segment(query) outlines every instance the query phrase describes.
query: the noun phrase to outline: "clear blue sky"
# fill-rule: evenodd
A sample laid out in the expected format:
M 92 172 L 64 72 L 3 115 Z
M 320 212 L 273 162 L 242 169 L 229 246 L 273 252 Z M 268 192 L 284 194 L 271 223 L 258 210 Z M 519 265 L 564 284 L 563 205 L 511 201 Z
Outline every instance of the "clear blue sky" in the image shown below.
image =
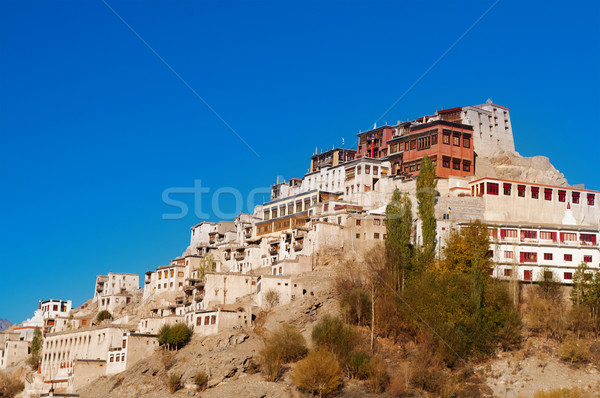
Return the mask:
M 354 143 L 359 129 L 367 129 L 492 5 L 494 1 L 382 2 L 274 2 L 204 2 L 108 1 L 111 6 L 261 156 L 257 157 L 100 1 L 0 1 L 0 6 L 0 202 L 2 213 L 0 236 L 0 316 L 17 323 L 32 315 L 39 299 L 71 298 L 76 306 L 93 295 L 95 276 L 110 271 L 143 273 L 179 255 L 188 246 L 190 227 L 200 221 L 192 213 L 180 220 L 162 220 L 162 214 L 174 211 L 161 200 L 162 191 L 171 187 L 192 187 L 196 178 L 213 191 L 222 187 L 236 187 L 244 195 L 254 188 L 270 186 L 277 177 L 302 177 L 314 149 Z M 421 116 L 442 108 L 483 103 L 488 98 L 510 108 L 517 150 L 523 155 L 545 154 L 570 182 L 600 190 L 598 171 L 599 130 L 595 121 L 600 107 L 599 3 L 499 1 L 382 120 L 390 122 Z M 233 200 L 229 196 L 222 204 L 222 211 L 233 211 Z M 201 210 L 211 210 L 208 194 Z M 179 195 L 191 205 L 191 195 Z

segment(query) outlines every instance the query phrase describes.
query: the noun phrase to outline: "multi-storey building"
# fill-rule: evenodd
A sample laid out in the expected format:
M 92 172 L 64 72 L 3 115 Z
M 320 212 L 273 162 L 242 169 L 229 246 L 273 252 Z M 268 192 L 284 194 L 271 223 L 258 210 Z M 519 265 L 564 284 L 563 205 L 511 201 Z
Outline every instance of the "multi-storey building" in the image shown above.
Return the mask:
M 315 153 L 311 158 L 310 174 L 317 171 L 326 166 L 336 166 L 341 163 L 343 163 L 354 160 L 356 156 L 357 151 L 353 149 L 338 148 L 334 148 L 323 153 Z

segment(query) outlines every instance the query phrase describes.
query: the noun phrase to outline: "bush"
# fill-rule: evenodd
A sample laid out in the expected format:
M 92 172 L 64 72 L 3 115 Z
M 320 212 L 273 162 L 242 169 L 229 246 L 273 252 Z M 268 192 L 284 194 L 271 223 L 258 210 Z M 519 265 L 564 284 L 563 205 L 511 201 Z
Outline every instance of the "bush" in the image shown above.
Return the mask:
M 390 382 L 387 391 L 390 396 L 394 398 L 398 398 L 407 396 L 409 388 L 408 387 L 406 377 L 402 374 L 396 373 Z
M 533 396 L 535 398 L 580 398 L 589 397 L 589 393 L 587 393 L 582 389 L 577 387 L 573 388 L 567 388 L 557 389 L 546 391 L 536 391 Z
M 0 374 L 0 397 L 12 398 L 17 396 L 25 387 L 23 382 L 14 377 L 12 377 L 7 374 Z
M 183 375 L 174 373 L 169 376 L 168 381 L 168 386 L 169 390 L 172 394 L 181 389 L 181 380 L 182 376 Z
M 359 325 L 366 325 L 371 323 L 371 298 L 369 293 L 360 288 L 353 288 L 355 289 L 348 290 L 342 293 L 340 300 L 340 304 L 342 311 L 345 315 L 349 323 Z
M 208 375 L 203 371 L 199 371 L 194 377 L 194 382 L 197 386 L 197 390 L 200 391 L 205 389 L 208 382 Z
M 589 359 L 589 352 L 587 347 L 583 340 L 578 340 L 573 337 L 567 337 L 563 342 L 560 347 L 560 356 L 564 361 L 568 361 L 572 364 L 574 363 L 585 362 Z
M 344 365 L 347 363 L 350 354 L 353 350 L 356 337 L 350 326 L 344 324 L 340 318 L 329 315 L 325 315 L 316 324 L 311 335 L 312 341 L 316 348 L 324 349 L 333 353 L 340 363 Z
M 366 364 L 367 368 L 367 373 L 370 389 L 372 393 L 377 394 L 381 394 L 385 389 L 389 382 L 389 375 L 387 371 L 387 366 L 385 362 L 381 356 L 378 355 L 371 358 Z
M 360 352 L 356 352 L 349 355 L 348 365 L 348 369 L 351 376 L 352 377 L 362 380 L 367 379 L 369 375 L 368 373 L 369 369 L 369 361 L 371 360 L 371 356 L 367 354 Z
M 39 361 L 41 360 L 41 353 L 43 346 L 43 337 L 40 328 L 36 327 L 34 330 L 33 336 L 30 347 L 30 351 L 31 355 L 27 360 L 27 364 L 31 367 L 32 370 L 37 370 Z
M 281 373 L 281 364 L 300 359 L 305 356 L 308 350 L 306 341 L 300 332 L 293 326 L 286 324 L 282 324 L 277 330 L 267 335 L 264 348 L 259 353 L 259 362 L 269 381 L 275 381 Z
M 110 320 L 112 320 L 112 314 L 107 310 L 102 310 L 97 314 L 96 321 L 98 324 L 107 319 Z
M 340 388 L 343 384 L 340 367 L 334 355 L 324 350 L 320 350 L 309 353 L 307 357 L 297 363 L 293 376 L 293 382 L 300 390 L 317 395 L 320 397 L 328 397 L 334 395 Z
M 192 334 L 192 330 L 186 325 L 182 323 L 178 323 L 174 325 L 170 325 L 166 324 L 161 327 L 158 332 L 157 338 L 160 345 L 165 345 L 169 349 L 175 349 L 177 350 L 184 346 L 190 339 Z

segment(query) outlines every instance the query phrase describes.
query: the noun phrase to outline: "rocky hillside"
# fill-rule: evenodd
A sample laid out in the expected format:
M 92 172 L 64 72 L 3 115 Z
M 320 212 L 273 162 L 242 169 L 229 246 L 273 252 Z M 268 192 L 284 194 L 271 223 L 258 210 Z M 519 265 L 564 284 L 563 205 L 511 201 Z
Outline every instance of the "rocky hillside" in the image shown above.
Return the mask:
M 6 319 L 0 319 L 0 332 L 5 330 L 9 328 L 12 324 L 11 322 Z
M 491 158 L 477 158 L 475 173 L 477 177 L 489 177 L 528 182 L 540 184 L 560 186 L 568 186 L 568 183 L 563 174 L 558 171 L 550 162 L 548 158 L 544 156 L 523 157 L 516 153 L 502 152 Z

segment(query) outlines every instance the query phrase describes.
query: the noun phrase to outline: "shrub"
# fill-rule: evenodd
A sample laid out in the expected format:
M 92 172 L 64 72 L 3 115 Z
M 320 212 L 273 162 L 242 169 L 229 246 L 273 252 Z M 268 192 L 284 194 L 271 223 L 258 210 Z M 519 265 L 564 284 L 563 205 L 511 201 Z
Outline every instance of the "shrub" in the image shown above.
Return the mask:
M 194 377 L 194 383 L 196 384 L 198 391 L 203 390 L 205 389 L 208 382 L 208 375 L 203 371 L 199 371 Z
M 309 353 L 307 357 L 297 363 L 293 376 L 293 382 L 300 390 L 315 394 L 321 397 L 328 397 L 334 395 L 340 388 L 343 384 L 340 367 L 334 355 L 328 351 L 322 350 Z
M 36 327 L 33 334 L 33 338 L 31 342 L 30 349 L 31 354 L 27 361 L 30 366 L 32 370 L 37 370 L 38 364 L 41 358 L 41 353 L 43 346 L 43 337 L 40 328 Z
M 282 324 L 277 330 L 267 335 L 264 347 L 259 353 L 259 361 L 268 381 L 275 381 L 281 373 L 281 364 L 300 359 L 305 356 L 308 350 L 306 341 L 300 332 L 293 326 L 286 324 Z
M 407 383 L 406 377 L 402 374 L 396 373 L 390 382 L 387 391 L 390 396 L 396 398 L 404 397 L 408 395 L 408 391 L 409 389 Z
M 581 362 L 585 362 L 588 360 L 589 356 L 588 348 L 584 342 L 573 337 L 567 337 L 563 342 L 560 347 L 560 354 L 561 358 L 565 361 L 569 361 L 571 364 Z
M 353 349 L 356 337 L 352 330 L 349 326 L 344 324 L 340 318 L 329 315 L 325 315 L 318 321 L 313 330 L 311 337 L 316 348 L 324 349 L 332 352 L 341 364 L 346 364 L 349 356 Z
M 169 349 L 175 349 L 177 350 L 185 345 L 190 339 L 192 334 L 192 330 L 186 325 L 182 323 L 178 323 L 174 325 L 170 325 L 166 324 L 161 327 L 158 332 L 157 338 L 160 345 L 165 345 Z
M 14 377 L 12 377 L 7 374 L 0 374 L 0 397 L 12 398 L 17 396 L 25 387 L 23 382 Z
M 180 374 L 174 373 L 169 376 L 168 381 L 168 386 L 169 390 L 172 394 L 179 390 L 181 387 L 181 381 L 182 375 Z
M 273 289 L 271 289 L 265 292 L 265 299 L 269 308 L 270 309 L 271 309 L 279 303 L 280 299 L 280 293 Z
M 107 310 L 101 310 L 97 315 L 96 319 L 96 323 L 100 323 L 105 320 L 107 319 L 110 320 L 112 319 L 112 314 Z
M 588 397 L 590 393 L 586 393 L 583 389 L 577 387 L 573 388 L 567 388 L 557 389 L 546 391 L 536 391 L 533 396 L 535 398 L 581 398 Z
M 367 379 L 369 375 L 368 373 L 369 369 L 369 362 L 371 358 L 370 355 L 360 352 L 356 352 L 349 355 L 348 365 L 348 369 L 351 376 L 362 380 Z
M 385 362 L 381 356 L 378 355 L 371 358 L 367 363 L 367 373 L 370 389 L 372 393 L 377 394 L 381 394 L 385 389 L 389 382 L 389 375 L 387 371 L 387 366 Z
M 355 289 L 348 290 L 342 293 L 340 301 L 340 305 L 343 312 L 346 316 L 349 323 L 360 325 L 370 324 L 371 316 L 371 298 L 369 293 L 360 288 L 353 288 Z

